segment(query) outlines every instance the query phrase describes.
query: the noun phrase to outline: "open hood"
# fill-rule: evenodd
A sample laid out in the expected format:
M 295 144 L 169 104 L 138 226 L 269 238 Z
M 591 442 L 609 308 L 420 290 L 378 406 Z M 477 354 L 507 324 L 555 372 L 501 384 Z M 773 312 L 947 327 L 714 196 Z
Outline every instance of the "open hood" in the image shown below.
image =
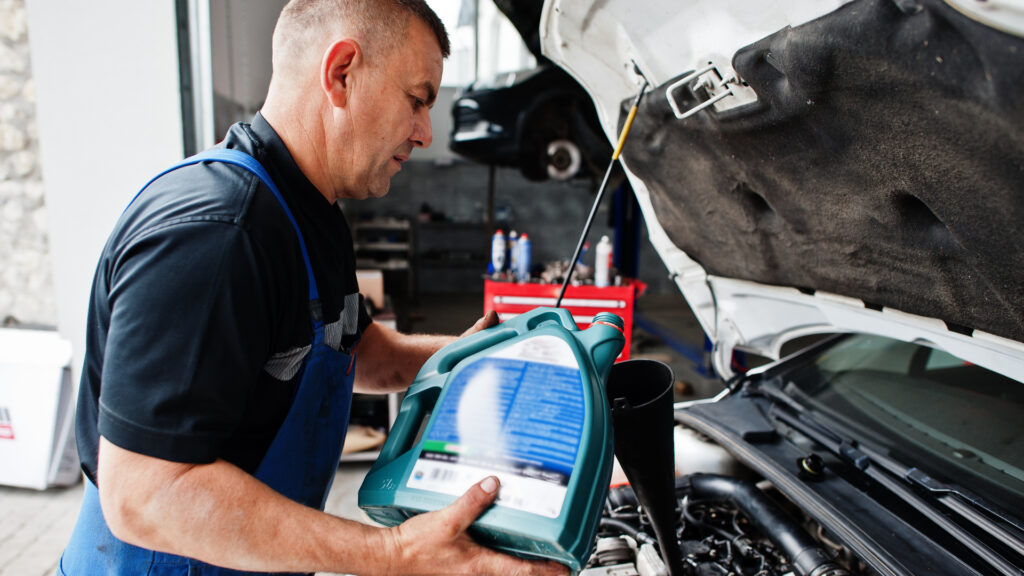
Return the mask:
M 538 27 L 544 3 L 540 0 L 494 0 L 495 5 L 510 21 L 522 38 L 527 48 L 540 63 L 547 60 L 542 51 Z
M 547 0 L 540 19 L 540 38 L 545 55 L 573 75 L 594 99 L 606 136 L 614 142 L 641 81 L 633 70 L 634 61 L 652 85 L 643 100 L 621 158 L 639 201 L 654 245 L 715 346 L 715 367 L 727 377 L 734 347 L 777 358 L 783 343 L 798 336 L 828 332 L 865 332 L 932 344 L 960 357 L 1019 380 L 1024 380 L 1024 61 L 1024 9 L 1019 2 L 915 0 L 797 1 L 733 0 Z

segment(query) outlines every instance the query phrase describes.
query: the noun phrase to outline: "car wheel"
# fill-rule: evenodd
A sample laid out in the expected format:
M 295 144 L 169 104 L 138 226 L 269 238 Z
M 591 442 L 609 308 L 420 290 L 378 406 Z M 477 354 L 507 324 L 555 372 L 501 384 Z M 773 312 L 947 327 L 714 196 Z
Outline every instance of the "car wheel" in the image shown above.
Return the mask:
M 558 139 L 549 143 L 546 150 L 547 158 L 546 170 L 549 178 L 560 180 L 567 180 L 577 176 L 582 166 L 582 155 L 579 147 L 572 141 L 565 139 Z

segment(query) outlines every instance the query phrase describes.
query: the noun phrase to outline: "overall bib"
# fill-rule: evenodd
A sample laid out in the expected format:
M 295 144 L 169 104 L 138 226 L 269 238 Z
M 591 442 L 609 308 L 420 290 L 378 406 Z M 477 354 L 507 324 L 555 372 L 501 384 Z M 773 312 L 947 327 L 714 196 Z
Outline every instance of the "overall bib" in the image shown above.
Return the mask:
M 193 156 L 157 176 L 153 180 L 180 167 L 206 161 L 216 161 L 238 165 L 257 175 L 272 192 L 291 222 L 297 234 L 308 277 L 310 309 L 314 332 L 312 346 L 299 372 L 300 379 L 290 410 L 254 476 L 278 492 L 299 503 L 322 510 L 337 468 L 348 424 L 355 364 L 355 351 L 345 355 L 327 345 L 317 289 L 304 240 L 292 214 L 279 191 L 264 169 L 254 158 L 240 151 L 228 149 L 213 149 Z M 252 574 L 208 565 L 193 559 L 144 549 L 119 540 L 110 531 L 102 515 L 96 486 L 86 478 L 83 503 L 74 532 L 63 554 L 57 574 L 61 576 L 113 576 L 117 575 L 182 576 L 220 576 Z

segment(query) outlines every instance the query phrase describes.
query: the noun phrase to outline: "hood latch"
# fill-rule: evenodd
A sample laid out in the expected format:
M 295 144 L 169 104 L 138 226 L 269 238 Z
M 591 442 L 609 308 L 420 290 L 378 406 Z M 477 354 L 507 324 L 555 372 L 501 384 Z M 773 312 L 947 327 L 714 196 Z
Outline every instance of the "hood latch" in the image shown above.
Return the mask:
M 756 93 L 737 78 L 734 72 L 730 71 L 723 73 L 717 65 L 710 61 L 705 66 L 670 84 L 665 90 L 665 96 L 677 119 L 683 120 L 717 103 L 730 96 L 735 98 L 737 102 L 730 102 L 728 106 L 715 107 L 720 110 L 731 108 L 757 100 Z M 675 98 L 674 93 L 683 86 L 687 86 L 696 95 L 700 89 L 707 93 L 708 99 L 685 110 L 681 108 Z

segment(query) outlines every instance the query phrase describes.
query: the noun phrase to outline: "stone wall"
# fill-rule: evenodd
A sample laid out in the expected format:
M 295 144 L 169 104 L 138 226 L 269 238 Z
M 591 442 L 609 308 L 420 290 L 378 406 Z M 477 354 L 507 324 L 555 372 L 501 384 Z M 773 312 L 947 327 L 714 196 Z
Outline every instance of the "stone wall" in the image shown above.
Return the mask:
M 34 85 L 31 73 L 25 0 L 0 0 L 0 324 L 51 325 L 56 324 L 56 307 L 48 235 L 48 226 L 39 156 Z

